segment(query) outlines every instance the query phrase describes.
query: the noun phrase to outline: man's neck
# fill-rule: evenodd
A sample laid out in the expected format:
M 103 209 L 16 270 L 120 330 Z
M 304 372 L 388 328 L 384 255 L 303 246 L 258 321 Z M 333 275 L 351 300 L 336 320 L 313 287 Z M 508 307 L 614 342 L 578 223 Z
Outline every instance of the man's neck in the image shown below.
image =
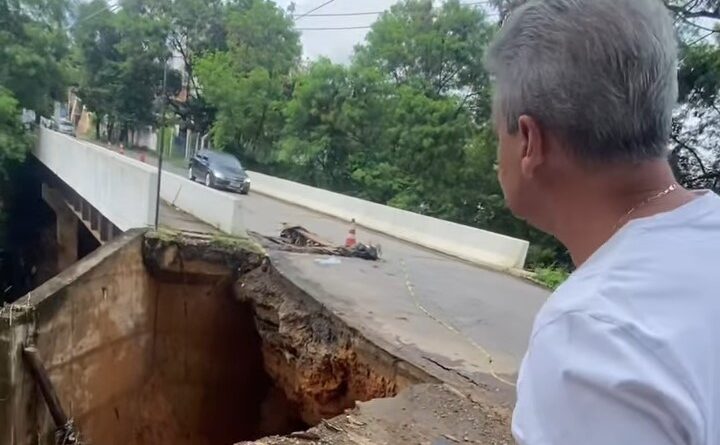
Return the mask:
M 590 175 L 577 183 L 582 185 L 562 192 L 556 206 L 555 219 L 555 235 L 568 249 L 576 266 L 580 266 L 620 228 L 631 219 L 650 216 L 672 210 L 693 199 L 693 194 L 681 188 L 656 199 L 651 199 L 676 182 L 669 166 L 665 161 L 653 161 L 607 172 L 600 175 Z M 633 209 L 632 214 L 627 213 Z

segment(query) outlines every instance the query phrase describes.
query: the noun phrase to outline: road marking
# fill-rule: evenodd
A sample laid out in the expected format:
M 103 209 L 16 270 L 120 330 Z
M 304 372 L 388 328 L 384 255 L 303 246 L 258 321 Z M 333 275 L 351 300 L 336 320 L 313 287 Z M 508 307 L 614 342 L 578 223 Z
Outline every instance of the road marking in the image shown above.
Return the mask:
M 405 284 L 413 302 L 417 308 L 431 319 L 447 329 L 451 332 L 461 337 L 482 353 L 487 359 L 490 370 L 490 374 L 493 378 L 502 383 L 515 388 L 516 384 L 505 379 L 495 372 L 492 355 L 482 346 L 450 324 L 433 314 L 423 306 L 415 292 L 415 288 L 410 279 L 409 271 L 404 259 L 400 258 L 400 262 L 405 276 Z

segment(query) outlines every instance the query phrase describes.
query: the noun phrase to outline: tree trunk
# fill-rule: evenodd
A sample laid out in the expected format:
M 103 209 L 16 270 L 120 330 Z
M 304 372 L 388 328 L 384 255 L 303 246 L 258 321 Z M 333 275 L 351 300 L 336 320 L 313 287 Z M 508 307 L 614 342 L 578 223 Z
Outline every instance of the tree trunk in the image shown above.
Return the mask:
M 121 130 L 120 137 L 120 141 L 127 146 L 128 146 L 128 126 L 127 122 L 124 122 L 122 127 Z

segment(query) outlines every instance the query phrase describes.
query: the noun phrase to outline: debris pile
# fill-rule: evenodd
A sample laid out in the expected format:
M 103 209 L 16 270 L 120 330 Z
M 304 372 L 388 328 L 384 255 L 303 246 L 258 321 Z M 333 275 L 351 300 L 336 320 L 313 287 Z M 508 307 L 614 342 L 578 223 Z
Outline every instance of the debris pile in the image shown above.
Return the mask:
M 357 242 L 350 247 L 341 246 L 337 246 L 323 239 L 318 235 L 299 225 L 289 225 L 285 224 L 282 229 L 279 237 L 271 237 L 254 234 L 270 242 L 272 246 L 284 251 L 327 255 L 360 258 L 375 261 L 380 259 L 381 253 L 381 249 L 379 245 L 367 244 Z

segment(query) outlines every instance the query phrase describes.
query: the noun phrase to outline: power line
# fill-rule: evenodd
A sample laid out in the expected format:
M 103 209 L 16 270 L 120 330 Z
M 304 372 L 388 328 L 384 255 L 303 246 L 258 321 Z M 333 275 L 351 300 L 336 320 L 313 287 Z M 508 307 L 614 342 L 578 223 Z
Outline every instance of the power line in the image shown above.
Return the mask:
M 344 13 L 328 13 L 312 14 L 313 11 L 318 9 L 314 9 L 303 14 L 296 16 L 296 20 L 302 17 L 334 17 L 357 16 L 361 16 L 378 15 L 388 11 L 387 10 L 379 11 L 352 12 Z M 488 5 L 493 3 L 488 0 L 484 1 L 480 1 L 467 3 L 460 3 L 461 6 L 471 6 Z
M 114 4 L 112 5 L 108 4 L 94 12 L 89 15 L 75 21 L 69 28 L 73 28 L 79 24 L 88 20 L 104 12 L 115 12 L 119 8 L 119 4 Z
M 334 17 L 357 16 L 364 16 L 377 15 L 382 13 L 386 11 L 370 11 L 366 12 L 361 12 L 339 13 L 329 13 L 311 14 L 307 14 L 302 17 Z
M 295 18 L 296 21 L 303 18 L 320 9 L 332 3 L 337 0 L 329 0 L 325 2 L 296 17 Z
M 374 25 L 366 25 L 362 26 L 352 26 L 330 27 L 310 27 L 296 28 L 297 31 L 336 31 L 353 30 L 370 29 Z M 488 4 L 488 1 L 482 1 L 484 2 L 465 3 L 461 3 L 461 5 L 466 6 L 473 6 L 483 4 Z M 360 13 L 351 13 L 357 15 L 364 14 L 380 14 L 386 11 Z M 494 15 L 491 12 L 490 16 Z M 318 18 L 322 15 L 317 15 Z M 344 14 L 338 14 L 341 15 L 346 15 Z

